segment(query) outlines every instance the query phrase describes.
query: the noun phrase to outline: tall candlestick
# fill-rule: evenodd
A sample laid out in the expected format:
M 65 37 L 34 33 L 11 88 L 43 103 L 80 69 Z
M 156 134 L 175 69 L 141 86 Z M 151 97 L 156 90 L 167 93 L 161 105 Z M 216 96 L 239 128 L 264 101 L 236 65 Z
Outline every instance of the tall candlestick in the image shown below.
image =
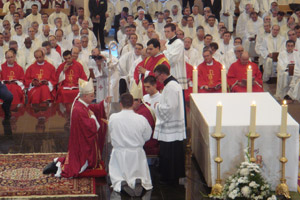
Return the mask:
M 252 92 L 252 69 L 250 65 L 249 66 L 247 70 L 247 92 L 250 93 Z
M 193 93 L 198 93 L 198 71 L 196 66 L 194 66 L 193 75 Z
M 255 134 L 256 132 L 256 105 L 254 101 L 251 105 L 251 109 L 250 120 L 250 128 L 249 130 L 250 134 Z
M 216 134 L 220 134 L 221 133 L 222 121 L 222 105 L 220 101 L 217 105 L 216 118 L 216 127 L 215 132 Z
M 286 102 L 284 99 L 282 106 L 281 105 L 282 109 L 281 122 L 280 133 L 287 133 L 287 121 L 288 105 L 287 106 Z
M 227 93 L 227 86 L 226 73 L 226 69 L 224 65 L 223 66 L 221 72 L 221 80 L 222 86 L 221 84 L 222 88 L 222 93 Z

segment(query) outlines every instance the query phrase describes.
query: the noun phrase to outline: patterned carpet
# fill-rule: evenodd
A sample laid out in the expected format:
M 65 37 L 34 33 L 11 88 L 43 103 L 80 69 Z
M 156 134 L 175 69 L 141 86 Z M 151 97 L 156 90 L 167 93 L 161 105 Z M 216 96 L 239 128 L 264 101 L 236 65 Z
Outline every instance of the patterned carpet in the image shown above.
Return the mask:
M 70 197 L 74 196 L 79 197 L 90 197 L 95 196 L 95 178 L 78 178 L 70 179 L 58 178 L 48 175 L 42 175 L 42 169 L 56 157 L 64 156 L 66 154 L 60 153 L 43 154 L 39 153 L 37 154 L 0 154 L 0 197 L 11 197 L 9 198 L 24 197 L 32 198 L 35 197 L 39 198 L 60 197 Z

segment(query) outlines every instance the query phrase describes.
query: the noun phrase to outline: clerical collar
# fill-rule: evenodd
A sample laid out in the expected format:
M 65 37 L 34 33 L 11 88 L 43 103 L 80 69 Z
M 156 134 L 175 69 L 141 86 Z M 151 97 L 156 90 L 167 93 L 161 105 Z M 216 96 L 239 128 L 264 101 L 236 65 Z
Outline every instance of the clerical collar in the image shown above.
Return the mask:
M 213 61 L 210 63 L 206 63 L 207 66 L 212 66 L 213 65 Z
M 164 82 L 164 86 L 166 86 L 171 80 L 172 82 L 172 80 L 177 82 L 178 84 L 178 82 L 171 74 Z
M 172 44 L 177 38 L 176 34 L 172 39 L 169 40 L 168 44 Z
M 38 63 L 37 61 L 37 65 L 44 65 L 45 63 L 46 62 Z
M 85 102 L 80 98 L 78 98 L 78 101 L 82 103 L 84 106 L 88 107 L 88 104 Z
M 15 64 L 11 64 L 7 63 L 8 68 L 9 67 L 13 67 L 14 65 Z
M 159 53 L 154 56 L 155 57 L 156 57 L 162 54 L 160 51 Z

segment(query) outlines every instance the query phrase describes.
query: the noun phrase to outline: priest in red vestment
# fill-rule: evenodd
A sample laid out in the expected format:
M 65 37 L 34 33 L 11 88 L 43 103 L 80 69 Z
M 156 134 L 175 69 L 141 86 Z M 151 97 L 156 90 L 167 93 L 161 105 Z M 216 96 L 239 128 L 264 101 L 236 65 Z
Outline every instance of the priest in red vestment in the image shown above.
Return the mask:
M 79 79 L 79 98 L 74 101 L 71 113 L 71 121 L 70 134 L 68 148 L 68 152 L 66 157 L 55 158 L 53 162 L 46 166 L 43 172 L 45 174 L 55 173 L 55 177 L 63 177 L 68 178 L 72 177 L 95 176 L 99 177 L 107 175 L 106 174 L 101 157 L 101 147 L 99 143 L 99 137 L 103 137 L 105 133 L 99 132 L 100 125 L 97 119 L 105 118 L 104 103 L 104 100 L 99 104 L 90 105 L 95 97 L 93 83 L 91 79 L 89 82 Z M 105 102 L 108 103 L 108 98 Z
M 155 39 L 152 39 L 147 42 L 147 52 L 150 56 L 146 58 L 140 63 L 136 66 L 134 73 L 134 78 L 137 84 L 139 83 L 139 80 L 142 80 L 143 94 L 146 94 L 143 84 L 144 82 L 144 78 L 150 75 L 154 76 L 154 70 L 158 64 L 164 64 L 170 68 L 170 65 L 168 60 L 163 53 L 160 53 L 160 44 L 159 40 Z M 157 81 L 157 88 L 160 92 L 163 88 L 165 86 L 161 83 Z
M 8 90 L 12 93 L 13 97 L 12 105 L 13 104 L 23 104 L 24 102 L 24 74 L 23 68 L 16 63 L 16 52 L 12 49 L 13 50 L 8 50 L 5 54 L 6 62 L 1 65 L 0 72 L 0 80 L 2 80 L 5 84 Z
M 232 92 L 247 92 L 247 70 L 250 65 L 252 69 L 253 84 L 252 82 L 252 92 L 264 92 L 263 87 L 262 75 L 258 67 L 255 63 L 249 61 L 249 53 L 244 51 L 241 57 L 241 58 L 231 65 L 228 71 L 227 78 L 228 84 L 230 87 Z
M 198 66 L 198 85 L 200 89 L 199 90 L 200 93 L 216 93 L 221 92 L 221 73 L 222 65 L 212 57 L 212 51 L 209 49 L 205 49 L 207 50 L 203 50 L 203 52 L 204 62 Z
M 58 68 L 56 72 L 56 78 L 58 81 L 58 85 L 56 101 L 58 103 L 72 103 L 79 92 L 78 85 L 78 79 L 80 78 L 87 81 L 87 78 L 85 73 L 81 64 L 73 59 L 71 55 L 71 51 L 68 50 L 63 53 L 63 57 L 65 61 Z
M 142 85 L 140 81 L 138 86 L 135 82 L 134 82 L 130 91 L 130 93 L 133 97 L 134 101 L 133 104 L 133 108 L 134 112 L 143 116 L 147 119 L 148 122 L 152 129 L 152 133 L 151 137 L 144 145 L 144 149 L 146 153 L 146 155 L 157 156 L 159 153 L 159 144 L 157 140 L 153 138 L 153 133 L 155 126 L 155 119 L 156 121 L 154 110 L 153 112 L 152 108 L 143 101 L 142 102 L 143 96 L 143 94 Z
M 57 82 L 56 80 L 55 73 L 55 67 L 51 64 L 45 60 L 45 55 L 43 51 L 39 49 L 34 52 L 34 54 L 36 61 L 31 65 L 30 65 L 26 71 L 25 76 L 25 85 L 28 89 L 28 103 L 30 104 L 34 104 L 54 100 L 55 90 L 54 88 Z

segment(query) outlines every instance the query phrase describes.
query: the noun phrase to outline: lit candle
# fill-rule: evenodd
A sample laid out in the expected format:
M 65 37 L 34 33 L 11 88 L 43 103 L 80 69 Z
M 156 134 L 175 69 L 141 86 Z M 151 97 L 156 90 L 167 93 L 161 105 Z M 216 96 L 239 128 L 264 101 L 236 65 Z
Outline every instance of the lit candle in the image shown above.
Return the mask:
M 227 86 L 226 73 L 226 69 L 224 65 L 223 66 L 221 72 L 221 80 L 222 86 L 221 84 L 222 88 L 222 93 L 227 93 Z
M 250 65 L 249 66 L 247 70 L 247 92 L 249 92 L 247 93 L 252 92 L 252 69 Z
M 282 109 L 281 122 L 280 133 L 287 133 L 287 121 L 288 105 L 287 106 L 286 102 L 284 99 L 282 106 L 281 105 Z
M 198 71 L 196 66 L 194 66 L 193 75 L 193 93 L 198 93 Z
M 256 130 L 256 103 L 253 101 L 251 105 L 250 120 L 250 131 L 249 129 L 250 134 L 255 134 Z
M 217 105 L 216 120 L 216 127 L 215 132 L 216 134 L 220 134 L 221 133 L 222 119 L 222 105 L 220 101 Z

